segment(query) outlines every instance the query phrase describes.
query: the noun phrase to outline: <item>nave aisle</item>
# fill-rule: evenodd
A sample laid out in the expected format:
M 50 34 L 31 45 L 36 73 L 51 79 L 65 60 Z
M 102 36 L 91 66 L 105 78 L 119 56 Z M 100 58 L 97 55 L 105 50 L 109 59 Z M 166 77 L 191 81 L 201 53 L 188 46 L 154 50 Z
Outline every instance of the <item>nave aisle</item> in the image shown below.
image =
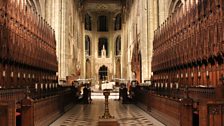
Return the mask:
M 93 104 L 81 104 L 75 105 L 72 109 L 67 112 L 61 117 L 49 126 L 97 126 L 99 116 L 102 116 L 104 112 L 104 100 L 102 99 L 94 99 L 92 103 Z M 120 125 L 121 126 L 165 126 L 136 106 L 132 104 L 122 104 L 121 102 L 113 100 L 109 100 L 110 113 L 117 119 Z

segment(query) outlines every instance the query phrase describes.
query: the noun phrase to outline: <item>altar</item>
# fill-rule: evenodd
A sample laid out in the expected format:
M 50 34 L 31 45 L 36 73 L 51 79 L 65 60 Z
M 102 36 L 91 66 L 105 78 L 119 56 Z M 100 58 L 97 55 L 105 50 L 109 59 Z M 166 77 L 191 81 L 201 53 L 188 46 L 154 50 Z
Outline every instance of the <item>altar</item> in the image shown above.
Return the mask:
M 113 89 L 113 88 L 115 84 L 115 82 L 105 82 L 107 83 L 102 83 L 101 86 L 101 90 L 108 89 L 114 90 Z

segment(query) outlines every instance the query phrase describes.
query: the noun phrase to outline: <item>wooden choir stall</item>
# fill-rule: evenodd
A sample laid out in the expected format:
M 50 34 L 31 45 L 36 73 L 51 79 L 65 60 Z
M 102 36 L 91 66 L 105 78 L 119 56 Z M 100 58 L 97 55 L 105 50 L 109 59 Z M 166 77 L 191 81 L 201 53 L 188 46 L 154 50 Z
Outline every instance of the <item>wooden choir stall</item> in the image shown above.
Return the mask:
M 186 4 L 181 7 L 180 10 L 174 13 L 156 30 L 154 35 L 152 67 L 153 75 L 152 79 L 153 83 L 151 87 L 146 87 L 142 86 L 139 90 L 137 96 L 137 100 L 146 106 L 147 111 L 166 124 L 170 126 L 224 126 L 224 46 L 224 0 L 186 0 Z
M 72 95 L 70 87 L 62 87 L 57 84 L 57 78 L 56 74 L 58 67 L 56 56 L 56 43 L 54 31 L 48 23 L 37 13 L 35 9 L 27 5 L 26 0 L 1 0 L 0 3 L 0 125 L 3 126 L 42 126 L 47 126 L 64 112 L 68 108 L 72 101 Z

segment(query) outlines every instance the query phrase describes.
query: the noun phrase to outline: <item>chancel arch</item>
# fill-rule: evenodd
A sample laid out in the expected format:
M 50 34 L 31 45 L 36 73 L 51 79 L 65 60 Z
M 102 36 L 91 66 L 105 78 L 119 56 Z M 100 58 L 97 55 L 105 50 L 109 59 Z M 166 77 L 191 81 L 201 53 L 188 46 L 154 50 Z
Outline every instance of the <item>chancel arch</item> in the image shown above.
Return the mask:
M 142 82 L 142 59 L 141 50 L 139 48 L 139 43 L 136 43 L 133 49 L 132 55 L 131 68 L 132 72 L 135 73 L 136 80 L 140 83 Z
M 100 82 L 101 81 L 107 80 L 108 76 L 108 68 L 104 65 L 100 67 L 99 70 L 98 74 Z

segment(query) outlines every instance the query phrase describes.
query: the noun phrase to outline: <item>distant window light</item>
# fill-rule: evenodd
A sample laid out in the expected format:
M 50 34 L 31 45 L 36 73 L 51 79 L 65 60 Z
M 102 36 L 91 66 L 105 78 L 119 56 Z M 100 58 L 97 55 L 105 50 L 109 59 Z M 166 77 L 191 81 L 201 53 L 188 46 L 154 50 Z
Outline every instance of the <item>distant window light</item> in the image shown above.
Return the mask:
M 106 16 L 99 16 L 98 19 L 98 31 L 104 32 L 108 31 L 108 21 Z

